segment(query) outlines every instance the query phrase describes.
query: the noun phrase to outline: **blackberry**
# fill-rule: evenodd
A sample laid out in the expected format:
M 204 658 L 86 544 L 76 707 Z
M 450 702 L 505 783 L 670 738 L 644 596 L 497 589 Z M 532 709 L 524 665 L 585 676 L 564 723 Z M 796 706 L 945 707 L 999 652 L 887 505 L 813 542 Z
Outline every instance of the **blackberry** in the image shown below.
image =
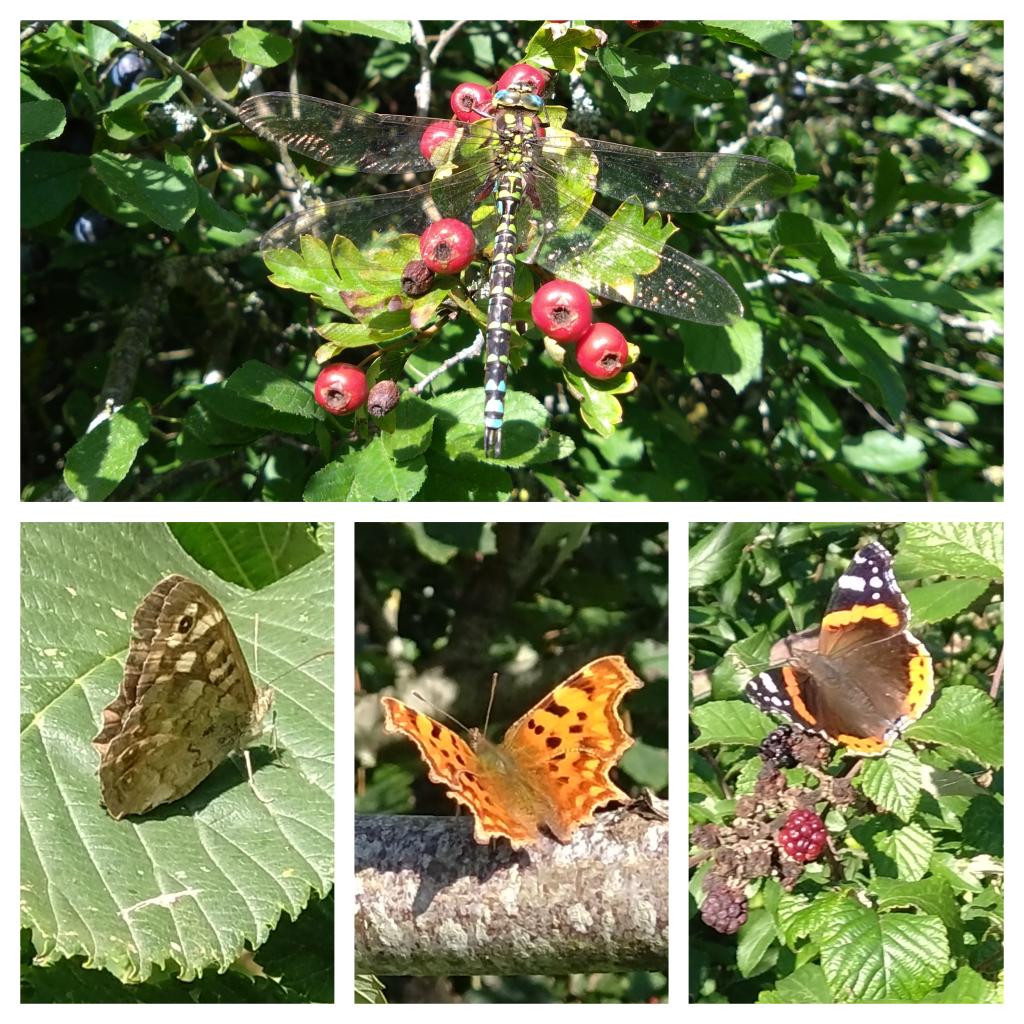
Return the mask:
M 726 888 L 716 888 L 708 894 L 701 908 L 701 915 L 703 922 L 717 932 L 727 935 L 733 934 L 747 921 L 747 901 L 742 892 L 734 889 Z
M 821 818 L 814 811 L 807 809 L 799 809 L 791 812 L 777 835 L 777 841 L 788 856 L 799 863 L 806 863 L 817 859 L 824 848 L 827 840 L 827 832 Z
M 764 760 L 780 768 L 788 768 L 795 767 L 797 761 L 792 752 L 793 728 L 789 725 L 781 725 L 765 737 L 760 746 L 759 751 Z

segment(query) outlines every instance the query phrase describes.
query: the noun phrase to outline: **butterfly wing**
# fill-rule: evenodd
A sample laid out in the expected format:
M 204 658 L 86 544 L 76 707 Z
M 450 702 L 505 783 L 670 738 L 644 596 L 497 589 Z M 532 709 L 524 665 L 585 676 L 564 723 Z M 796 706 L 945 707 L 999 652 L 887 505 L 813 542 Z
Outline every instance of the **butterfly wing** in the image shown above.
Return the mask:
M 428 776 L 433 782 L 447 786 L 449 796 L 470 809 L 475 818 L 474 839 L 484 845 L 491 837 L 506 836 L 516 847 L 537 837 L 536 823 L 522 820 L 508 810 L 507 803 L 495 789 L 493 775 L 482 763 L 476 751 L 450 729 L 392 697 L 382 697 L 381 701 L 385 712 L 385 732 L 404 735 L 416 744 L 428 769 Z
M 879 644 L 905 631 L 908 626 L 909 604 L 899 586 L 892 569 L 892 557 L 886 548 L 877 542 L 870 542 L 857 552 L 844 573 L 837 579 L 821 624 L 819 650 L 823 655 L 840 656 L 851 647 Z
M 606 656 L 587 664 L 558 686 L 509 728 L 499 748 L 529 777 L 532 785 L 545 794 L 550 809 L 542 821 L 564 842 L 578 825 L 592 821 L 595 810 L 606 803 L 628 798 L 610 779 L 610 770 L 634 741 L 626 731 L 617 709 L 625 693 L 644 685 L 620 656 Z
M 133 633 L 119 694 L 103 712 L 102 728 L 92 742 L 100 755 L 99 779 L 104 804 L 115 819 L 143 812 L 186 795 L 248 738 L 267 703 L 256 691 L 233 630 L 219 603 L 200 585 L 178 574 L 163 578 L 138 606 L 133 619 Z
M 893 573 L 890 553 L 877 541 L 862 547 L 836 582 L 817 637 L 817 649 L 791 643 L 810 632 L 789 638 L 791 662 L 758 674 L 747 685 L 747 697 L 764 711 L 774 712 L 858 754 L 873 756 L 885 753 L 901 732 L 927 709 L 934 689 L 931 657 L 926 647 L 909 632 L 909 605 Z

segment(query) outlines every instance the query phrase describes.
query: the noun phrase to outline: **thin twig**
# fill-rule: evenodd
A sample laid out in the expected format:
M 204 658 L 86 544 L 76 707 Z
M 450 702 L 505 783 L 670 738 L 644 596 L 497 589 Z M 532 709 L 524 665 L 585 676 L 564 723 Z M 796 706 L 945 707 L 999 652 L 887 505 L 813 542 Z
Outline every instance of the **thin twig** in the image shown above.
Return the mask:
M 995 669 L 993 675 L 989 693 L 993 701 L 997 699 L 1001 683 L 1001 678 L 1003 669 L 1004 655 L 1004 650 L 1001 648 Z
M 20 36 L 20 42 L 24 42 L 30 39 L 37 34 L 46 31 L 51 23 L 48 21 L 37 21 L 28 25 L 22 32 Z
M 997 337 L 1002 337 L 1004 333 L 1003 325 L 994 320 L 976 320 L 963 316 L 953 316 L 948 314 L 940 313 L 940 319 L 947 326 L 954 329 L 962 330 L 969 335 L 971 332 L 980 333 L 982 342 L 986 343 Z
M 418 117 L 428 115 L 432 85 L 432 72 L 448 43 L 458 34 L 465 22 L 460 20 L 440 34 L 433 48 L 428 48 L 427 38 L 421 22 L 417 20 L 410 21 L 412 42 L 419 56 L 420 64 L 420 75 L 414 90 Z
M 463 20 L 454 22 L 450 27 L 439 34 L 438 39 L 431 53 L 431 62 L 436 65 L 441 55 L 448 44 L 462 29 L 467 21 Z
M 420 76 L 414 88 L 414 94 L 416 101 L 416 111 L 418 116 L 424 116 L 428 113 L 431 90 L 432 70 L 433 66 L 422 24 L 418 19 L 410 21 L 411 31 L 411 40 L 419 56 L 420 64 Z
M 948 377 L 967 387 L 986 386 L 1003 391 L 1004 386 L 1002 382 L 990 380 L 973 374 L 954 370 L 928 361 L 918 360 L 916 364 L 922 368 L 930 370 L 934 373 Z
M 895 97 L 932 114 L 952 125 L 969 132 L 1001 150 L 1004 146 L 1003 139 L 979 126 L 961 115 L 955 114 L 918 95 L 901 83 L 886 83 L 878 82 L 866 75 L 859 75 L 847 82 L 818 76 L 801 71 L 796 71 L 794 77 L 798 81 L 820 87 L 844 91 L 868 90 Z
M 212 92 L 198 78 L 152 44 L 142 39 L 114 22 L 97 21 L 93 23 L 129 43 L 147 55 L 164 70 L 179 77 L 207 99 L 210 104 L 224 113 L 232 121 L 237 120 L 237 113 L 234 108 Z
M 482 332 L 478 332 L 476 339 L 470 346 L 454 354 L 410 389 L 410 393 L 418 395 L 438 377 L 452 367 L 471 358 L 478 357 L 483 350 L 484 338 Z
M 134 392 L 137 375 L 144 358 L 150 353 L 153 338 L 157 331 L 168 293 L 177 286 L 187 272 L 197 268 L 218 266 L 234 262 L 254 251 L 258 243 L 253 241 L 229 250 L 196 256 L 185 255 L 168 258 L 155 265 L 143 286 L 140 296 L 126 315 L 120 331 L 113 344 L 106 374 L 98 395 L 96 412 L 87 433 L 115 413 L 128 402 Z M 75 497 L 62 480 L 40 499 L 44 501 L 70 501 Z

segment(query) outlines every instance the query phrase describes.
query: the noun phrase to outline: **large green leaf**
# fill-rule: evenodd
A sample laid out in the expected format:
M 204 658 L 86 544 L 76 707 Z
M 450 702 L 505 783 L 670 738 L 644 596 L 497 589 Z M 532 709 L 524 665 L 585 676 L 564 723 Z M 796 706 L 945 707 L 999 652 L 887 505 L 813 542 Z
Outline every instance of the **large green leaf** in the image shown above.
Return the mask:
M 133 400 L 79 439 L 68 451 L 64 474 L 66 483 L 80 500 L 102 500 L 109 496 L 129 473 L 139 450 L 145 443 L 151 427 L 151 416 L 148 406 L 141 400 Z
M 325 536 L 329 543 L 333 536 L 333 527 L 327 527 L 319 537 L 308 523 L 191 523 L 168 524 L 176 538 L 196 560 L 223 579 L 253 589 L 264 587 L 322 555 Z
M 153 524 L 29 524 L 22 534 L 22 842 L 22 925 L 31 928 L 38 963 L 76 956 L 127 981 L 144 980 L 161 964 L 187 979 L 209 969 L 225 970 L 248 946 L 259 947 L 284 911 L 296 918 L 313 893 L 326 894 L 333 877 L 333 812 L 332 573 L 330 556 L 319 557 L 259 592 L 246 592 L 213 578 L 186 555 L 165 526 Z M 185 798 L 138 818 L 113 821 L 100 804 L 93 739 L 104 707 L 118 691 L 134 607 L 156 581 L 169 572 L 183 572 L 209 587 L 225 607 L 257 684 L 274 687 L 277 754 L 259 745 L 252 751 L 256 793 L 249 787 L 242 764 L 226 761 Z

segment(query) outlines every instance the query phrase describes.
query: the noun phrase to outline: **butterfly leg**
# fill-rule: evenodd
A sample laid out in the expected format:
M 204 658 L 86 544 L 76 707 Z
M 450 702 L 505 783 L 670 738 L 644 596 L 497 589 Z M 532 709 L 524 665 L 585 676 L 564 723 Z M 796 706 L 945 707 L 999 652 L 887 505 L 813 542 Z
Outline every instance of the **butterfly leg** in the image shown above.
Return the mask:
M 268 806 L 273 801 L 263 798 L 255 785 L 249 749 L 244 749 L 242 753 L 245 763 L 249 785 L 253 793 L 260 802 Z

